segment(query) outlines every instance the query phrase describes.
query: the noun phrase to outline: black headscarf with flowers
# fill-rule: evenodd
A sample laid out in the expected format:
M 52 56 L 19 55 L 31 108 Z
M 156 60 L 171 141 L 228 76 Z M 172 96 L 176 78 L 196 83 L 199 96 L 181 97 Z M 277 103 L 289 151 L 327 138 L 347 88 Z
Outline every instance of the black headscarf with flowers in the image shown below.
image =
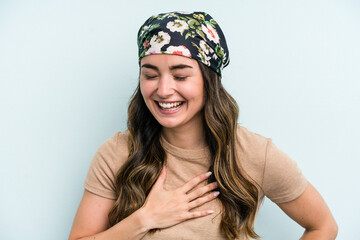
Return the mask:
M 194 12 L 190 13 L 180 12 L 171 12 L 169 13 L 164 13 L 152 16 L 140 27 L 138 34 L 139 60 L 145 56 L 153 54 L 167 54 L 180 55 L 198 60 L 209 67 L 220 75 L 223 68 L 229 64 L 229 54 L 226 42 L 225 37 L 220 27 L 214 19 L 208 14 L 204 12 Z

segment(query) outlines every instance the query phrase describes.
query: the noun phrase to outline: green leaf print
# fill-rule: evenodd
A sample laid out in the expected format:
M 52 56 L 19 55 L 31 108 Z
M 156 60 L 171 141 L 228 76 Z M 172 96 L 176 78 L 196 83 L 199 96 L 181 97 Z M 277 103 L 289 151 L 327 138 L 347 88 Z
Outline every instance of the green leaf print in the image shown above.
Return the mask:
M 191 32 L 187 32 L 185 36 L 185 41 L 187 38 L 192 36 Z
M 213 28 L 216 28 L 217 23 L 216 22 L 214 19 L 211 19 L 209 23 Z
M 189 26 L 191 29 L 195 29 L 194 28 L 195 21 L 191 20 L 189 22 Z
M 206 38 L 202 30 L 201 29 L 197 29 L 196 31 L 203 39 L 207 39 Z

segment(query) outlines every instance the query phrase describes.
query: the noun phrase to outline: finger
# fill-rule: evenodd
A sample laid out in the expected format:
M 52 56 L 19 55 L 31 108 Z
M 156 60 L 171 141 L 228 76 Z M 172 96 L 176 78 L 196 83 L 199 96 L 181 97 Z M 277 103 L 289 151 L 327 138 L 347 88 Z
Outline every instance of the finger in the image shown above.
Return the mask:
M 186 216 L 186 219 L 190 219 L 195 218 L 203 217 L 211 214 L 215 212 L 212 210 L 202 210 L 200 211 L 188 212 Z
M 216 198 L 220 193 L 217 191 L 210 193 L 203 197 L 199 198 L 198 198 L 195 200 L 190 202 L 188 206 L 190 210 L 196 207 L 203 205 L 203 204 L 212 200 Z
M 163 188 L 164 183 L 166 179 L 167 174 L 166 167 L 167 166 L 163 166 L 162 170 L 160 174 L 153 187 L 154 188 Z
M 207 184 L 207 185 L 196 190 L 188 194 L 188 198 L 190 202 L 191 201 L 204 195 L 204 194 L 209 192 L 217 188 L 218 186 L 216 182 L 212 182 L 214 183 Z
M 196 186 L 201 182 L 208 178 L 212 173 L 210 172 L 206 172 L 208 173 L 204 173 L 194 178 L 181 187 L 181 190 L 185 193 L 189 192 L 192 189 Z

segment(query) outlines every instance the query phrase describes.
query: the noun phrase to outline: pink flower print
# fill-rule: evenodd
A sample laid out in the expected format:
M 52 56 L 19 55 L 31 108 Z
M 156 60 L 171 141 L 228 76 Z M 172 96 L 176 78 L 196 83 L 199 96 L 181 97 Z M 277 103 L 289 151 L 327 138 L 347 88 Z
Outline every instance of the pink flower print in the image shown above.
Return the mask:
M 179 55 L 183 56 L 183 52 L 181 51 L 174 51 L 173 54 L 175 55 Z
M 145 40 L 143 44 L 143 47 L 146 48 L 150 45 L 149 41 L 147 40 Z
M 211 25 L 207 24 L 205 25 L 207 26 L 203 25 L 202 26 L 202 30 L 207 36 L 207 38 L 216 43 L 219 43 L 220 39 L 217 33 L 217 32 Z
M 191 57 L 191 52 L 190 54 L 189 48 L 188 50 L 185 46 L 181 45 L 179 46 L 171 46 L 167 48 L 166 53 L 168 54 L 181 55 L 179 56 Z

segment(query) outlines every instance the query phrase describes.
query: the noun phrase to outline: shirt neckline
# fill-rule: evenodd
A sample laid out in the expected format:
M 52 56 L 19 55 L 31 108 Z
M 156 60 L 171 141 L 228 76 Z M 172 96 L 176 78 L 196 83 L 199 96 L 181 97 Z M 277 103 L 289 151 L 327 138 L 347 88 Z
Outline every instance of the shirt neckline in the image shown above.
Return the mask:
M 191 160 L 208 159 L 210 158 L 210 154 L 208 146 L 200 149 L 183 149 L 175 146 L 171 144 L 163 137 L 161 137 L 160 140 L 161 144 L 165 151 L 174 156 L 175 157 L 183 159 Z

